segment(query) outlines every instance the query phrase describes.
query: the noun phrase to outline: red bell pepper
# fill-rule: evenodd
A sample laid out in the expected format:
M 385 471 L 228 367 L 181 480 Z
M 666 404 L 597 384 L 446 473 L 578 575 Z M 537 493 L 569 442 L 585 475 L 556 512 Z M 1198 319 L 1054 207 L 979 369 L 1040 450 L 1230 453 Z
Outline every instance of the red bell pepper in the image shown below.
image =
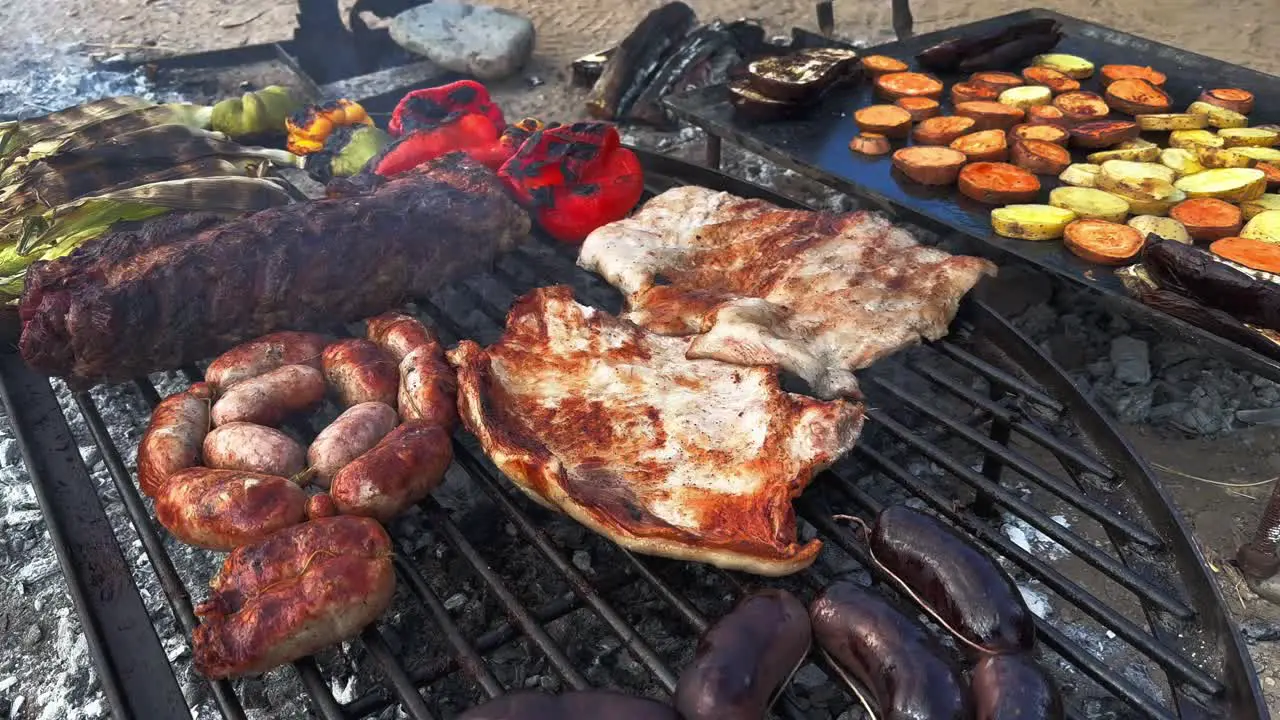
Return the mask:
M 599 122 L 579 122 L 571 125 L 551 127 L 534 132 L 499 170 L 499 174 L 518 201 L 530 211 L 543 229 L 554 238 L 568 243 L 580 243 L 594 229 L 625 217 L 639 200 L 643 192 L 643 173 L 638 159 L 632 151 L 622 147 L 616 128 L 611 124 Z
M 501 151 L 500 139 L 506 126 L 500 108 L 491 101 L 485 87 L 473 81 L 463 80 L 440 87 L 414 91 L 405 96 L 396 107 L 389 124 L 390 133 L 398 138 L 370 163 L 369 169 L 382 176 L 393 176 L 450 152 L 462 151 L 495 171 L 510 154 Z

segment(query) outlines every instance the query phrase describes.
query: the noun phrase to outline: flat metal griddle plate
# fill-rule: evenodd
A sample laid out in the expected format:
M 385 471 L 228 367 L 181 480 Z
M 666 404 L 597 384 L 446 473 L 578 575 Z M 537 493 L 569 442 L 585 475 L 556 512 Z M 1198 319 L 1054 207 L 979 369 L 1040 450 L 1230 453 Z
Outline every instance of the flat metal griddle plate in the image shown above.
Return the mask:
M 1163 331 L 1199 345 L 1267 377 L 1280 381 L 1280 362 L 1147 306 L 1127 296 L 1113 269 L 1088 263 L 1068 252 L 1061 242 L 1030 242 L 999 237 L 992 232 L 989 217 L 992 207 L 970 200 L 952 188 L 929 187 L 910 182 L 892 170 L 890 156 L 870 157 L 849 151 L 848 143 L 858 132 L 851 118 L 856 109 L 886 101 L 876 98 L 869 80 L 841 92 L 834 92 L 804 120 L 760 124 L 737 121 L 723 84 L 667 98 L 668 105 L 684 120 L 841 191 L 880 203 L 889 214 L 939 230 L 960 231 L 982 242 L 998 256 L 1009 254 L 1100 292 L 1126 313 L 1146 320 Z M 1250 124 L 1280 122 L 1280 78 L 1042 9 L 1032 9 L 864 49 L 863 54 L 885 54 L 909 63 L 912 70 L 922 70 L 914 58 L 918 52 L 945 39 L 967 34 L 980 34 L 1037 18 L 1052 18 L 1061 23 L 1065 36 L 1054 52 L 1078 54 L 1099 66 L 1112 63 L 1149 65 L 1169 75 L 1165 89 L 1172 97 L 1174 110 L 1185 108 L 1207 87 L 1242 87 L 1255 93 L 1256 101 Z M 968 73 L 931 73 L 943 80 L 948 89 Z M 1043 197 L 1060 184 L 1056 177 L 1041 176 Z M 1096 76 L 1081 82 L 1082 89 L 1102 93 Z M 944 115 L 953 111 L 948 92 L 942 101 Z M 1087 152 L 1074 150 L 1073 160 L 1084 163 Z M 1161 134 L 1147 133 L 1147 139 L 1159 140 Z M 1116 113 L 1114 119 L 1132 119 Z M 1006 68 L 1016 73 L 1022 66 Z M 895 141 L 896 148 L 907 141 Z

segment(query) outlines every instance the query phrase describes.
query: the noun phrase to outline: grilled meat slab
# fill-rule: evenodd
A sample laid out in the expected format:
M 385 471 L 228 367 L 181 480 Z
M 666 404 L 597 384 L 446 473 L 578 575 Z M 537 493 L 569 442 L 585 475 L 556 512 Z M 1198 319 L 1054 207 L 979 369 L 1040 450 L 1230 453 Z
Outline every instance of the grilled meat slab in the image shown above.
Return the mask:
M 115 233 L 56 261 L 32 265 L 20 307 L 22 356 L 33 368 L 83 385 L 97 380 L 119 381 L 216 355 L 240 342 L 275 331 L 317 329 L 376 315 L 454 279 L 482 268 L 529 233 L 529 216 L 507 197 L 496 175 L 459 154 L 446 157 L 375 188 L 370 193 L 282 206 L 214 226 L 207 219 L 183 217 L 154 221 L 143 232 Z
M 784 209 L 761 200 L 748 199 L 689 185 L 656 195 L 632 216 L 597 229 L 584 242 L 577 264 L 602 276 L 627 296 L 629 321 L 666 335 L 694 335 L 687 357 L 717 359 L 737 365 L 778 365 L 805 379 L 820 397 L 857 396 L 857 384 L 852 372 L 906 346 L 946 335 L 961 298 L 985 275 L 994 275 L 996 266 L 983 259 L 954 255 L 918 244 L 909 233 L 876 214 L 864 212 L 836 214 Z
M 448 354 L 458 373 L 460 415 L 496 465 L 532 499 L 570 516 L 632 551 L 712 564 L 764 575 L 784 575 L 810 565 L 821 547 L 820 541 L 797 542 L 792 499 L 800 494 L 815 474 L 853 446 L 863 422 L 862 405 L 846 400 L 822 401 L 781 391 L 774 370 L 685 358 L 690 339 L 656 335 L 624 320 L 576 303 L 569 287 L 537 288 L 515 302 L 501 340 L 487 349 L 466 340 Z

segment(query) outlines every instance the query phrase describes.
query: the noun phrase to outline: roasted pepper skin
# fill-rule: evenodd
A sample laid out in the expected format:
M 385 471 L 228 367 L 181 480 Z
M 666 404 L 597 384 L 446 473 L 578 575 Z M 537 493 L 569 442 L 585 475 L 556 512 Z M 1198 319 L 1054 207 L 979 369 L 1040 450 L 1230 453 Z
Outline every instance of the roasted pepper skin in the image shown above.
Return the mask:
M 622 146 L 615 126 L 601 122 L 581 122 L 573 124 L 549 127 L 534 132 L 499 170 L 499 175 L 517 200 L 529 210 L 544 230 L 557 240 L 575 244 L 582 242 L 590 232 L 601 226 L 625 217 L 634 207 L 643 193 L 643 173 L 638 159 L 632 151 Z
M 486 88 L 479 83 L 469 80 L 461 80 L 441 86 L 413 91 L 405 95 L 394 110 L 388 126 L 389 133 L 394 137 L 400 137 L 419 130 L 433 130 L 453 122 L 463 115 L 480 115 L 488 119 L 495 128 L 495 134 L 500 134 L 506 125 L 501 109 L 492 101 Z
M 290 115 L 285 122 L 288 135 L 288 150 L 297 155 L 306 155 L 317 152 L 324 148 L 325 142 L 334 129 L 358 124 L 373 125 L 373 121 L 361 105 L 346 99 L 341 99 L 324 105 L 310 105 Z
M 507 127 L 501 109 L 490 99 L 487 89 L 475 81 L 463 80 L 443 86 L 413 91 L 400 100 L 390 120 L 389 132 L 397 140 L 369 165 L 374 173 L 390 177 L 450 152 L 461 151 L 495 171 L 515 149 L 507 151 L 501 140 Z

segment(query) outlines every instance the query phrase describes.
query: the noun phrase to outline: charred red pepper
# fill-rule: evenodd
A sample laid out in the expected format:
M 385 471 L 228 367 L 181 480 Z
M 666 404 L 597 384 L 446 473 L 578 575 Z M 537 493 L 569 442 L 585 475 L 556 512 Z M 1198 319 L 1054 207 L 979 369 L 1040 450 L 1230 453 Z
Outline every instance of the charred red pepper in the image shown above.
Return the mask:
M 371 162 L 371 170 L 379 175 L 391 176 L 405 171 L 450 152 L 461 151 L 496 170 L 508 155 L 502 154 L 500 139 L 506 125 L 500 108 L 491 101 L 485 87 L 468 79 L 439 87 L 414 91 L 405 96 L 396 107 L 389 124 L 390 133 L 399 138 Z
M 571 125 L 550 127 L 534 132 L 499 170 L 499 174 L 520 203 L 529 209 L 544 230 L 553 237 L 564 242 L 579 243 L 595 228 L 625 217 L 639 200 L 643 191 L 643 173 L 638 159 L 632 151 L 622 147 L 616 128 L 611 124 L 599 122 L 579 122 Z

